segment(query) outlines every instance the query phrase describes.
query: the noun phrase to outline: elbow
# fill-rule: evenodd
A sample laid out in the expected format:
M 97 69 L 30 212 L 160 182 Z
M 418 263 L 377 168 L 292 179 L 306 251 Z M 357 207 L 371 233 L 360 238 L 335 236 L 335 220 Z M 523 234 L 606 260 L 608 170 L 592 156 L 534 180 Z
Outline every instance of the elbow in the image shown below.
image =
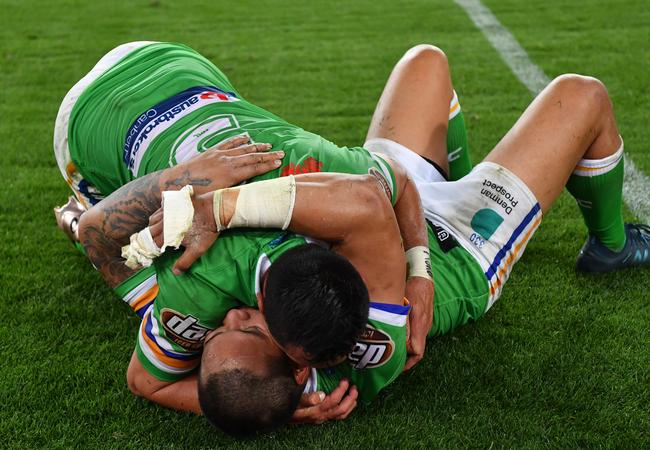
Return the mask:
M 140 388 L 138 378 L 134 372 L 128 368 L 126 376 L 127 385 L 132 394 L 137 397 L 146 397 Z
M 91 208 L 80 216 L 77 230 L 79 242 L 85 247 L 89 241 L 90 237 L 90 231 L 95 221 L 95 209 Z
M 366 219 L 378 222 L 394 219 L 394 214 L 391 202 L 392 193 L 388 184 L 382 176 L 370 174 L 362 177 L 361 186 L 359 186 L 358 193 L 361 199 L 360 204 L 363 206 L 360 211 L 361 215 Z

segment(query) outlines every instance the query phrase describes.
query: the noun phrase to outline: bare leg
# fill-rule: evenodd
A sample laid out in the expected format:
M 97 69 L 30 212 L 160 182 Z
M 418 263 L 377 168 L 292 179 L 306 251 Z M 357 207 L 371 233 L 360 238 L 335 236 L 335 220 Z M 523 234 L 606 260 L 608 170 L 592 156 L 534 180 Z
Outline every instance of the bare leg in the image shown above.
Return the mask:
M 430 45 L 418 45 L 409 50 L 396 65 L 389 78 L 374 113 L 366 139 L 379 138 L 390 139 L 433 161 L 448 172 L 446 141 L 449 116 L 449 105 L 453 97 L 453 90 L 447 58 L 442 50 Z
M 576 75 L 565 75 L 555 79 L 531 104 L 516 123 L 484 160 L 494 162 L 511 170 L 531 189 L 540 204 L 542 211 L 546 212 L 564 188 L 570 176 L 581 159 L 600 159 L 615 153 L 620 147 L 621 142 L 614 118 L 612 105 L 605 88 L 601 82 L 593 78 Z

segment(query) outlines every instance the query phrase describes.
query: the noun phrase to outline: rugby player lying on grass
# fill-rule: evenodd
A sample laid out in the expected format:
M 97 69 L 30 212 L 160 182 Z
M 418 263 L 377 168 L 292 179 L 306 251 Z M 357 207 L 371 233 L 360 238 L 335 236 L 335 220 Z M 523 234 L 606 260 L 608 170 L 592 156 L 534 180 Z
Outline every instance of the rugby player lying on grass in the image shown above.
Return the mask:
M 181 45 L 139 43 L 122 46 L 110 53 L 66 95 L 57 120 L 55 146 L 59 167 L 78 197 L 88 203 L 97 203 L 100 198 L 128 180 L 182 160 L 189 162 L 170 170 L 156 182 L 141 180 L 124 191 L 133 197 L 125 201 L 102 202 L 94 214 L 102 216 L 98 227 L 89 227 L 89 255 L 113 287 L 132 272 L 106 254 L 105 250 L 119 249 L 118 243 L 129 236 L 128 229 L 144 226 L 149 213 L 159 206 L 159 188 L 179 188 L 184 184 L 193 184 L 197 193 L 232 184 L 269 169 L 274 155 L 260 157 L 260 166 L 254 170 L 244 165 L 245 153 L 256 148 L 231 149 L 225 154 L 207 152 L 197 157 L 206 146 L 237 133 L 260 136 L 281 146 L 288 153 L 281 166 L 266 177 L 305 171 L 350 171 L 354 173 L 375 173 L 389 191 L 402 222 L 403 239 L 407 248 L 425 246 L 427 240 L 416 191 L 405 177 L 401 196 L 397 185 L 401 184 L 388 162 L 361 149 L 340 148 L 285 122 L 236 96 L 227 79 L 212 65 L 194 52 Z M 155 276 L 145 270 L 118 288 L 133 307 L 146 317 L 138 345 L 144 346 L 133 360 L 129 384 L 140 394 L 178 408 L 188 408 L 188 404 L 171 400 L 167 389 L 164 396 L 155 396 L 167 383 L 154 383 L 149 378 L 166 381 L 179 379 L 196 365 L 206 324 L 218 324 L 227 310 L 239 304 L 237 298 L 252 306 L 257 304 L 255 285 L 241 286 L 231 279 L 218 292 L 230 289 L 229 296 L 208 313 L 208 317 L 194 325 L 183 320 L 193 312 L 176 311 L 177 315 L 153 317 L 163 308 L 149 308 L 158 291 Z M 407 292 L 420 315 L 412 315 L 413 326 L 409 343 L 413 354 L 409 364 L 414 364 L 422 355 L 425 337 L 431 321 L 431 281 L 414 278 L 407 282 Z M 449 102 L 453 109 L 453 122 L 464 128 L 457 101 L 451 101 L 453 94 L 450 87 L 439 109 L 443 123 L 435 124 L 436 136 L 444 150 Z M 190 328 L 188 332 L 199 330 L 190 340 L 172 338 L 173 330 L 164 330 L 165 320 L 175 323 L 181 322 Z M 177 128 L 154 129 L 173 120 L 167 114 L 202 102 L 206 104 L 179 119 Z M 315 335 L 327 346 L 338 340 L 351 347 L 338 328 L 328 326 L 329 336 L 314 330 Z M 275 239 L 249 239 L 250 257 Z M 156 106 L 157 96 L 164 98 L 180 90 L 183 95 L 173 97 L 183 107 L 164 101 Z M 310 360 L 293 355 L 300 363 L 314 362 L 313 357 L 325 357 L 309 350 Z M 220 88 L 183 88 L 207 82 L 218 84 Z M 321 306 L 319 320 L 326 322 L 328 315 Z M 129 129 L 127 117 L 135 115 L 138 119 Z M 112 119 L 112 126 L 99 126 L 107 117 Z M 166 143 L 173 141 L 182 143 L 174 146 L 171 153 Z M 148 326 L 156 331 L 156 337 L 146 333 Z M 156 339 L 170 340 L 157 348 Z M 414 213 L 408 213 L 407 203 L 415 206 Z M 388 280 L 381 269 L 381 281 L 385 285 Z M 367 258 L 373 252 L 357 252 Z M 108 229 L 114 240 L 104 237 Z M 238 166 L 242 173 L 230 172 Z M 122 160 L 134 155 L 128 164 Z M 382 258 L 371 258 L 376 265 Z M 126 145 L 124 154 L 118 144 Z M 145 121 L 153 116 L 153 125 Z M 126 144 L 119 139 L 127 135 Z M 232 141 L 231 146 L 244 142 Z M 155 190 L 158 198 L 150 196 Z
M 410 52 L 397 66 L 382 97 L 369 133 L 369 138 L 388 138 L 406 144 L 423 155 L 433 156 L 444 167 L 446 157 L 440 157 L 441 151 L 426 150 L 432 144 L 433 138 L 440 135 L 439 131 L 444 129 L 445 124 L 429 122 L 427 127 L 427 120 L 435 109 L 431 107 L 432 99 L 430 95 L 435 90 L 431 75 L 447 70 L 445 58 L 441 53 L 430 47 L 420 47 Z M 438 324 L 433 328 L 438 328 L 442 332 L 447 331 L 457 325 L 473 319 L 482 314 L 480 298 L 475 316 L 472 315 L 460 297 L 453 299 L 453 290 L 458 289 L 462 294 L 464 286 L 452 286 L 454 281 L 453 270 L 451 274 L 443 274 L 445 264 L 454 265 L 455 261 L 451 257 L 440 258 L 439 264 L 442 268 L 437 276 L 436 297 L 436 321 L 441 323 L 446 320 L 448 325 L 446 329 Z M 457 247 L 448 253 L 458 255 L 461 260 L 466 253 Z M 444 299 L 445 285 L 450 299 Z M 485 284 L 485 280 L 478 277 L 479 285 Z M 462 266 L 456 266 L 451 269 L 462 270 Z M 374 142 L 387 144 L 387 142 L 379 140 Z M 404 123 L 394 123 L 401 118 Z M 495 201 L 499 200 L 499 195 L 494 195 Z M 451 322 L 450 317 L 459 319 Z M 444 97 L 446 93 L 442 92 L 440 96 Z M 440 235 L 444 235 L 444 230 L 441 230 Z M 453 310 L 455 315 L 448 314 Z M 467 244 L 467 240 L 460 242 Z M 445 82 L 443 86 L 451 83 Z M 376 390 L 382 386 L 376 386 Z
M 433 223 L 430 236 L 431 260 L 435 282 L 434 325 L 429 334 L 436 335 L 479 317 L 492 306 L 499 296 L 514 264 L 519 259 L 546 212 L 565 187 L 577 199 L 590 234 L 577 259 L 577 269 L 587 272 L 605 272 L 638 265 L 647 265 L 650 259 L 650 235 L 648 226 L 622 223 L 621 198 L 623 175 L 623 143 L 616 126 L 611 102 L 603 84 L 596 79 L 577 75 L 566 75 L 557 78 L 535 99 L 512 128 L 483 161 L 461 180 L 452 182 L 431 181 L 431 166 L 420 156 L 436 161 L 444 155 L 428 152 L 414 152 L 392 145 L 384 149 L 376 148 L 401 162 L 418 187 L 427 219 Z M 386 373 L 402 365 L 394 365 L 391 359 L 402 358 L 398 341 L 394 341 L 396 350 L 389 351 L 392 341 L 376 334 L 361 345 L 376 345 L 377 358 L 371 358 L 359 345 L 350 355 L 350 364 L 315 374 L 327 380 L 310 380 L 306 386 L 309 391 L 316 382 L 322 384 L 351 372 L 352 381 L 367 388 L 360 392 L 360 400 L 369 400 L 383 387 L 377 381 L 394 379 Z M 220 223 L 227 223 L 237 200 L 247 186 L 215 194 L 205 194 L 196 199 L 195 231 L 204 230 L 208 241 L 212 241 Z M 261 331 L 256 352 L 269 354 L 275 343 L 263 337 L 269 333 L 259 312 L 239 311 L 245 317 L 238 322 L 228 323 L 213 333 L 232 333 L 254 322 Z M 241 358 L 234 349 L 226 365 L 259 370 L 259 363 L 250 353 Z M 375 117 L 400 117 L 403 112 L 393 100 L 382 101 Z M 401 83 L 419 83 L 412 73 L 395 71 L 388 85 L 398 89 Z M 412 114 L 425 113 L 426 104 L 416 95 L 404 103 Z M 389 119 L 379 126 L 379 135 L 384 133 L 399 143 L 399 133 Z M 152 218 L 151 226 L 158 241 L 162 232 L 160 212 Z M 214 209 L 211 195 L 228 195 L 231 199 Z M 363 370 L 356 370 L 357 351 L 367 358 Z M 413 137 L 412 130 L 404 130 Z M 396 329 L 388 337 L 397 335 Z

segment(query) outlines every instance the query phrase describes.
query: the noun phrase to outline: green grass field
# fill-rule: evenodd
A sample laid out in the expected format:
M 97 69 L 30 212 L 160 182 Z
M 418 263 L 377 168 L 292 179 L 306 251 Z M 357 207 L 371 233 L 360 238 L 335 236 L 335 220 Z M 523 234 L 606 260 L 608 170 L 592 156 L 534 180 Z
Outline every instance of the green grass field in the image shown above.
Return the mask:
M 537 448 L 612 447 L 637 449 L 650 447 L 650 284 L 647 269 L 596 277 L 576 275 L 572 265 L 586 234 L 574 201 L 565 194 L 543 223 L 511 278 L 502 298 L 484 319 L 449 336 L 431 341 L 422 364 L 396 381 L 371 407 L 360 408 L 346 421 L 315 427 L 291 427 L 257 440 L 236 442 L 213 430 L 199 417 L 168 411 L 131 396 L 125 384 L 125 371 L 134 345 L 138 321 L 56 228 L 52 209 L 69 195 L 52 156 L 52 129 L 58 106 L 68 89 L 110 48 L 130 40 L 170 40 L 189 44 L 221 66 L 245 97 L 289 120 L 343 145 L 361 145 L 375 104 L 392 65 L 409 46 L 424 42 L 437 44 L 447 51 L 467 121 L 474 162 L 478 162 L 507 130 L 532 98 L 458 6 L 449 1 L 262 2 L 80 1 L 0 0 L 0 178 L 4 184 L 0 197 L 0 448 L 95 448 L 320 447 Z M 589 73 L 602 79 L 610 88 L 627 151 L 640 169 L 649 175 L 650 105 L 650 11 L 645 0 L 565 2 L 560 0 L 486 0 L 488 6 L 550 77 L 565 72 Z

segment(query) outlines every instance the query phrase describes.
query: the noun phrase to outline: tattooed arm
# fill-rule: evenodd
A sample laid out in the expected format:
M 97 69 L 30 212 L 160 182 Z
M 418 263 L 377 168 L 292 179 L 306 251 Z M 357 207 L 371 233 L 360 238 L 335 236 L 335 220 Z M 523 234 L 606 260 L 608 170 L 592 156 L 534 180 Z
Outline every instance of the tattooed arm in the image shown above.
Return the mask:
M 269 171 L 278 167 L 280 160 L 283 156 L 282 152 L 263 153 L 271 147 L 267 144 L 256 144 L 246 145 L 248 137 L 240 137 L 221 144 L 214 149 L 205 152 L 194 159 L 171 168 L 149 174 L 123 186 L 82 215 L 79 226 L 79 236 L 89 258 L 111 287 L 115 287 L 135 272 L 124 265 L 124 261 L 121 256 L 121 247 L 129 242 L 130 235 L 148 226 L 149 216 L 161 206 L 162 192 L 166 190 L 177 190 L 188 184 L 193 186 L 196 194 L 232 186 L 252 177 Z

